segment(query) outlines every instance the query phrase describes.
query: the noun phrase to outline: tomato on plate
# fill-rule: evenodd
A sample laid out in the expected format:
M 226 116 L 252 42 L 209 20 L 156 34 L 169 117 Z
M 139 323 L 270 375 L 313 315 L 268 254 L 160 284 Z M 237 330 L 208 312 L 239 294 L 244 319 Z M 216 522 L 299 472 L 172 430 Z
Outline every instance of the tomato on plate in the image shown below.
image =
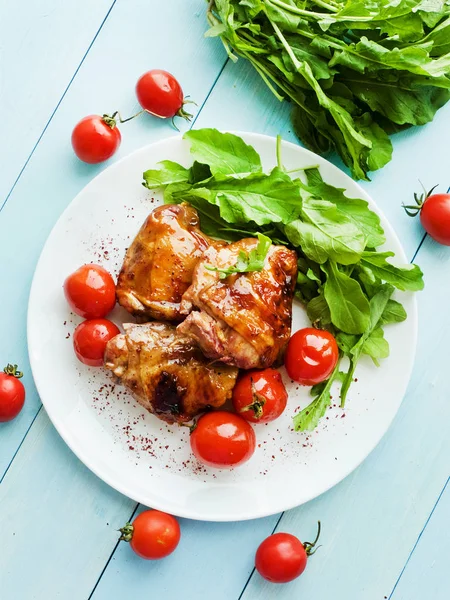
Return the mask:
M 409 216 L 416 216 L 419 212 L 421 223 L 427 233 L 440 244 L 450 246 L 450 193 L 442 193 L 432 194 L 436 186 L 427 193 L 421 195 L 413 194 L 417 205 L 407 206 L 403 206 Z
M 121 142 L 121 135 L 114 118 L 108 116 L 90 115 L 80 120 L 73 130 L 71 140 L 73 149 L 77 157 L 81 160 L 87 163 L 93 164 L 102 162 L 110 158 L 117 150 Z
M 23 373 L 17 370 L 17 365 L 8 364 L 0 374 L 0 422 L 6 422 L 12 420 L 19 414 L 23 407 L 25 399 L 25 389 L 20 379 L 23 375 Z
M 246 420 L 236 414 L 225 411 L 215 411 L 203 415 L 197 422 L 190 436 L 191 449 L 198 460 L 208 466 L 220 468 L 231 468 L 242 464 L 251 458 L 254 452 L 256 443 L 256 438 L 252 427 Z
M 332 334 L 324 330 L 309 328 L 305 328 L 296 332 L 290 339 L 287 348 L 285 358 L 285 366 L 288 374 L 291 379 L 303 385 L 311 386 L 326 380 L 329 377 L 336 366 L 339 356 L 339 350 L 335 339 Z
M 321 526 L 319 521 L 318 526 L 318 532 L 315 541 L 311 543 L 307 542 L 303 544 L 296 536 L 288 533 L 275 533 L 266 538 L 260 545 L 257 550 L 255 558 L 255 567 L 262 577 L 271 582 L 276 583 L 284 583 L 289 582 L 301 575 L 306 568 L 308 557 L 314 553 L 313 549 L 319 539 Z
M 275 369 L 267 368 L 268 369 L 250 371 L 246 372 L 240 376 L 233 390 L 233 404 L 234 408 L 238 414 L 247 420 L 254 423 L 265 423 L 273 420 L 277 418 L 282 414 L 286 407 L 288 395 L 279 372 Z
M 67 277 L 64 283 L 64 291 L 66 299 L 73 311 L 84 318 L 89 319 L 103 317 L 107 315 L 114 307 L 116 302 L 116 294 L 114 281 L 110 274 L 104 268 L 99 265 L 93 264 L 85 264 Z
M 120 540 L 129 542 L 131 547 L 136 554 L 142 558 L 152 560 L 160 559 L 166 557 L 174 551 L 178 545 L 181 533 L 179 523 L 172 515 L 156 510 L 146 510 L 137 516 L 132 524 L 128 523 L 120 530 L 122 534 Z
M 182 88 L 174 76 L 166 71 L 158 69 L 153 69 L 143 74 L 139 79 L 136 85 L 136 94 L 139 102 L 143 109 L 161 118 L 172 118 L 176 116 L 180 116 L 189 120 L 192 115 L 185 112 L 183 108 L 185 101 Z
M 75 353 L 78 359 L 83 363 L 90 366 L 102 366 L 107 342 L 120 333 L 119 328 L 113 323 L 106 319 L 91 319 L 80 323 L 76 328 L 73 335 L 73 344 Z

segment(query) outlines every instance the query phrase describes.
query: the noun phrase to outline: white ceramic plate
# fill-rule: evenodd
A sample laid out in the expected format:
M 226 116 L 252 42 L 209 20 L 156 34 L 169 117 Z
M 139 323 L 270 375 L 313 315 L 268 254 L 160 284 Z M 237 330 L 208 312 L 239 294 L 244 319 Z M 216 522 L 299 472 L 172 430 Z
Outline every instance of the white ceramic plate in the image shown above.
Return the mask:
M 28 317 L 28 341 L 31 364 L 38 391 L 51 420 L 67 444 L 89 468 L 112 487 L 139 502 L 184 517 L 216 521 L 241 520 L 264 516 L 297 506 L 319 495 L 339 482 L 358 466 L 379 441 L 388 428 L 399 407 L 410 376 L 416 347 L 417 309 L 411 293 L 400 295 L 409 316 L 407 322 L 386 327 L 392 355 L 378 369 L 368 360 L 361 361 L 344 410 L 339 408 L 337 399 L 316 431 L 307 434 L 292 431 L 291 416 L 311 401 L 308 390 L 291 383 L 283 372 L 289 393 L 289 404 L 283 416 L 272 424 L 256 426 L 257 450 L 249 462 L 231 472 L 205 468 L 194 460 L 190 453 L 187 428 L 167 425 L 138 406 L 124 388 L 115 385 L 103 370 L 85 367 L 74 357 L 71 335 L 80 318 L 70 313 L 63 295 L 62 284 L 66 276 L 84 263 L 97 262 L 117 274 L 127 247 L 147 215 L 162 199 L 141 186 L 142 172 L 165 158 L 191 165 L 188 144 L 179 137 L 172 137 L 139 150 L 108 168 L 91 182 L 73 201 L 56 224 L 45 245 L 36 270 L 30 297 Z M 283 142 L 283 161 L 287 170 L 319 163 L 323 178 L 334 186 L 346 188 L 349 196 L 364 198 L 380 214 L 387 238 L 387 247 L 395 251 L 399 260 L 406 262 L 404 252 L 390 225 L 364 191 L 346 175 L 325 160 L 293 144 Z M 265 169 L 275 165 L 275 139 L 266 136 L 246 133 L 240 135 L 260 153 Z M 309 324 L 303 308 L 296 303 L 293 318 L 293 331 Z M 118 324 L 131 320 L 128 314 L 117 307 L 112 317 Z

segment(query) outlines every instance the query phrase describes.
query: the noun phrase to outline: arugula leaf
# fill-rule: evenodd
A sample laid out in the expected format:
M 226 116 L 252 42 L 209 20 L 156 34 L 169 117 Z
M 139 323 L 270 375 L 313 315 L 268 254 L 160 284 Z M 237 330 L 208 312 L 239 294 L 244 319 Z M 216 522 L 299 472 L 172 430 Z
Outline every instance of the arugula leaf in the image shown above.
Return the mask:
M 284 229 L 287 237 L 294 246 L 300 246 L 307 257 L 320 264 L 324 263 L 330 258 L 342 264 L 352 264 L 358 262 L 365 247 L 365 236 L 354 224 L 352 220 L 337 209 L 336 205 L 325 200 L 320 200 L 313 197 L 303 198 L 302 213 L 303 219 L 296 219 L 287 224 Z
M 342 331 L 352 334 L 364 333 L 368 328 L 370 321 L 370 309 L 369 302 L 363 293 L 359 283 L 344 273 L 340 272 L 335 262 L 331 260 L 321 267 L 327 275 L 327 279 L 324 285 L 324 296 L 330 310 L 332 324 Z
M 202 129 L 200 130 L 190 130 L 182 136 L 190 143 L 190 151 L 195 160 L 200 162 L 208 164 L 213 175 L 223 175 L 257 173 L 262 173 L 262 168 L 260 158 L 258 154 L 253 147 L 248 145 L 238 136 L 228 133 L 222 133 L 215 129 Z
M 369 355 L 372 359 L 376 366 L 380 366 L 379 365 L 378 359 L 387 358 L 389 355 L 389 345 L 387 341 L 384 337 L 384 333 L 382 327 L 376 327 L 372 332 L 363 344 L 361 350 L 362 354 Z
M 253 174 L 239 178 L 216 176 L 191 188 L 187 192 L 181 191 L 177 195 L 178 199 L 184 199 L 189 202 L 192 197 L 200 196 L 219 207 L 221 216 L 227 223 L 242 224 L 252 220 L 259 226 L 272 223 L 287 222 L 298 217 L 300 213 L 301 201 L 299 188 L 286 174 L 276 167 L 269 175 L 261 174 Z
M 308 303 L 306 308 L 308 317 L 311 321 L 313 325 L 320 325 L 322 328 L 330 324 L 331 324 L 331 315 L 329 307 L 327 303 L 323 294 L 319 294 L 311 299 Z
M 293 422 L 295 431 L 310 431 L 316 428 L 320 420 L 324 415 L 331 401 L 331 387 L 339 372 L 339 361 L 333 372 L 320 393 L 309 405 L 293 417 Z
M 170 184 L 179 183 L 187 183 L 189 178 L 189 170 L 177 163 L 169 160 L 160 161 L 161 168 L 156 170 L 148 170 L 143 173 L 143 178 L 144 180 L 143 185 L 151 190 L 166 186 Z
M 208 179 L 212 176 L 211 170 L 208 164 L 200 163 L 198 161 L 194 161 L 193 165 L 190 167 L 188 177 L 188 183 L 192 184 L 196 184 L 204 181 Z
M 396 266 L 387 260 L 395 255 L 393 252 L 385 252 L 365 251 L 362 255 L 360 263 L 362 267 L 368 266 L 373 274 L 383 280 L 393 285 L 401 290 L 417 291 L 422 290 L 424 286 L 423 279 L 423 274 L 420 268 L 416 265 L 408 265 Z
M 380 318 L 379 324 L 383 325 L 402 322 L 407 319 L 407 313 L 403 306 L 398 302 L 390 298 Z
M 235 266 L 224 269 L 205 264 L 205 268 L 219 273 L 219 279 L 225 279 L 229 275 L 235 273 L 244 273 L 260 271 L 264 268 L 266 257 L 272 243 L 271 239 L 260 233 L 256 233 L 259 241 L 256 247 L 248 252 L 240 251 Z
M 367 247 L 374 248 L 381 245 L 385 242 L 384 232 L 381 225 L 379 216 L 370 210 L 366 201 L 359 199 L 346 197 L 344 189 L 336 188 L 324 182 L 320 174 L 319 169 L 315 168 L 306 170 L 307 185 L 301 184 L 303 188 L 316 197 L 320 198 L 324 198 L 336 205 L 338 211 L 346 215 L 365 236 Z

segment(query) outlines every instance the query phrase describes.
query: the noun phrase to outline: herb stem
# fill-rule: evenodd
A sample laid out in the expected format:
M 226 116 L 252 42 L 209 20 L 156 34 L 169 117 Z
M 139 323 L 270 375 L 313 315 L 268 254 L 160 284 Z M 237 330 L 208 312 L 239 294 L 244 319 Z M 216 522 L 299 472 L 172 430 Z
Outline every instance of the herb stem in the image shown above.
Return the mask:
M 284 171 L 281 158 L 281 145 L 282 139 L 280 134 L 278 134 L 276 140 L 276 151 L 277 165 L 279 169 Z

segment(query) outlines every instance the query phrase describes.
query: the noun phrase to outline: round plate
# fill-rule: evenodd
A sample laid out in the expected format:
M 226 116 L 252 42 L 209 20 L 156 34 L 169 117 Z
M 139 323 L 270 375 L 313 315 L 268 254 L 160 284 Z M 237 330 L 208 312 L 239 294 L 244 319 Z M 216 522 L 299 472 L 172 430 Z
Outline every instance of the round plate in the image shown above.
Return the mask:
M 416 347 L 417 309 L 412 294 L 400 294 L 409 316 L 406 322 L 385 328 L 392 354 L 377 369 L 369 359 L 360 363 L 344 410 L 339 407 L 337 396 L 317 430 L 308 434 L 292 430 L 292 416 L 311 401 L 308 389 L 293 384 L 281 370 L 289 392 L 288 406 L 282 417 L 271 424 L 256 426 L 257 446 L 255 454 L 248 463 L 232 471 L 208 469 L 196 462 L 190 452 L 188 428 L 167 425 L 142 409 L 123 387 L 116 385 L 104 370 L 86 367 L 76 360 L 72 347 L 72 332 L 81 319 L 70 313 L 62 292 L 62 284 L 66 276 L 84 263 L 95 261 L 117 275 L 125 252 L 148 213 L 161 202 L 160 196 L 149 192 L 141 184 L 143 171 L 155 167 L 159 160 L 168 159 L 190 166 L 191 162 L 187 143 L 180 137 L 172 137 L 139 150 L 108 168 L 93 180 L 74 200 L 59 219 L 45 245 L 36 270 L 30 296 L 28 316 L 28 341 L 31 365 L 39 394 L 51 420 L 64 440 L 86 466 L 115 489 L 141 503 L 179 516 L 212 521 L 242 520 L 269 515 L 294 507 L 316 497 L 336 484 L 354 470 L 376 445 L 388 428 L 399 407 L 410 376 Z M 284 142 L 283 162 L 287 170 L 319 164 L 323 178 L 332 185 L 346 189 L 349 196 L 366 199 L 381 218 L 387 239 L 386 247 L 394 251 L 400 261 L 407 262 L 399 241 L 386 219 L 363 190 L 345 174 L 322 158 L 298 146 Z M 241 137 L 259 151 L 265 170 L 275 166 L 275 139 L 263 135 L 240 133 Z M 295 303 L 293 314 L 293 331 L 309 324 L 303 307 Z M 111 317 L 119 324 L 133 319 L 117 307 Z

